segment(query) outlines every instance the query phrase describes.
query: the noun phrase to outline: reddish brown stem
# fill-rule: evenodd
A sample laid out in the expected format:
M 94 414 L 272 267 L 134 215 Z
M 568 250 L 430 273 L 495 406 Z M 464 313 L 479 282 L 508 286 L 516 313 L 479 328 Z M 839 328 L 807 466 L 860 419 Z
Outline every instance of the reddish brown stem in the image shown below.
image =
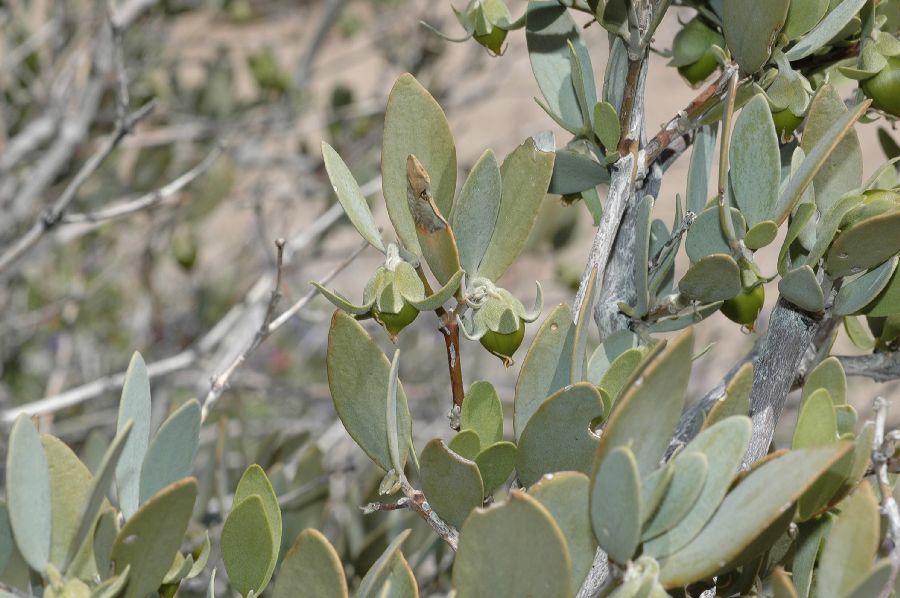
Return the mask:
M 435 311 L 441 322 L 439 330 L 443 336 L 445 341 L 454 409 L 458 411 L 462 405 L 464 397 L 464 389 L 459 348 L 459 328 L 454 312 L 446 310 L 442 307 L 438 307 Z M 427 295 L 432 295 L 433 291 L 421 266 L 416 266 L 416 271 L 423 283 Z M 451 424 L 453 428 L 458 430 L 458 424 Z M 450 418 L 455 422 L 458 418 Z
M 450 374 L 453 403 L 456 408 L 461 408 L 464 397 L 464 390 L 460 357 L 459 348 L 459 326 L 451 311 L 442 318 L 442 325 L 440 330 L 444 337 L 446 347 L 449 373 Z

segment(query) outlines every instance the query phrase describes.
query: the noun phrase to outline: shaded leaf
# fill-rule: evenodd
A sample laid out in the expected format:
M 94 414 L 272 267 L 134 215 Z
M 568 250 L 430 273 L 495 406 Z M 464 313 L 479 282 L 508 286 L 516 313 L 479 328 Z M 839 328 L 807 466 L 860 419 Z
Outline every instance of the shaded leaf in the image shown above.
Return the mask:
M 481 449 L 481 442 L 479 436 L 475 431 L 463 429 L 453 437 L 448 445 L 448 448 L 463 458 L 474 461 Z
M 886 317 L 900 312 L 900 274 L 895 270 L 894 274 L 884 290 L 879 295 L 866 309 L 866 314 L 870 317 Z M 847 320 L 845 317 L 845 325 L 847 325 Z M 866 351 L 871 349 L 870 346 Z
M 273 593 L 273 598 L 345 598 L 349 595 L 340 557 L 324 535 L 314 528 L 306 528 L 298 537 L 283 559 Z
M 797 39 L 811 30 L 821 19 L 827 12 L 829 5 L 829 0 L 792 0 L 789 9 L 783 33 L 788 39 L 793 40 Z
M 900 209 L 858 222 L 841 232 L 834 240 L 826 256 L 825 270 L 833 277 L 848 276 L 876 266 L 900 252 Z
M 685 249 L 692 262 L 696 262 L 706 256 L 714 254 L 727 254 L 731 251 L 720 225 L 719 210 L 717 206 L 712 206 L 698 214 L 687 233 L 685 241 Z M 746 229 L 744 218 L 739 210 L 731 207 L 732 220 L 736 237 L 739 241 L 744 238 Z
M 808 56 L 829 42 L 844 29 L 844 28 L 859 11 L 866 0 L 843 0 L 829 11 L 825 18 L 801 40 L 785 53 L 785 57 L 791 62 Z
M 741 292 L 741 281 L 740 270 L 736 262 L 729 254 L 713 254 L 702 258 L 690 267 L 678 284 L 679 293 L 692 300 L 708 303 L 730 299 Z
M 71 449 L 56 437 L 46 434 L 41 439 L 47 459 L 50 484 L 51 512 L 51 542 L 49 560 L 61 573 L 65 571 L 67 554 L 80 522 L 80 518 L 90 494 L 92 477 L 86 466 L 82 463 Z
M 591 189 L 601 184 L 610 183 L 610 174 L 605 165 L 601 164 L 589 156 L 569 149 L 562 149 L 555 152 L 552 176 L 548 188 L 549 193 L 568 195 L 582 192 Z
M 517 453 L 517 447 L 512 442 L 500 441 L 484 448 L 474 459 L 478 467 L 482 482 L 485 496 L 489 495 L 508 479 L 515 468 Z
M 824 162 L 814 177 L 815 201 L 821 213 L 825 213 L 841 197 L 861 184 L 863 161 L 859 140 L 855 131 L 851 129 L 839 142 L 833 152 Z M 809 112 L 804 128 L 800 147 L 809 156 L 819 142 L 829 137 L 833 124 L 849 113 L 840 95 L 834 87 L 826 84 L 818 90 L 810 105 Z
M 745 363 L 740 367 L 726 387 L 724 396 L 712 406 L 705 419 L 701 429 L 704 430 L 729 417 L 738 415 L 747 416 L 750 411 L 750 397 L 753 379 L 753 363 Z
M 709 181 L 711 177 L 713 160 L 715 153 L 716 140 L 718 124 L 714 123 L 699 128 L 695 135 L 689 166 L 686 200 L 688 211 L 698 214 L 702 211 L 709 197 Z
M 810 266 L 804 265 L 785 273 L 778 283 L 778 291 L 784 298 L 805 311 L 818 313 L 824 310 L 824 294 L 815 274 Z
M 898 257 L 894 256 L 875 268 L 850 281 L 846 281 L 839 290 L 833 304 L 833 313 L 838 316 L 847 315 L 862 311 L 866 305 L 873 301 L 886 287 L 897 267 Z
M 869 104 L 866 100 L 836 120 L 832 124 L 807 154 L 797 171 L 791 177 L 780 193 L 776 211 L 778 215 L 774 220 L 779 225 L 786 219 L 803 196 L 808 186 L 812 183 L 819 172 L 830 172 L 823 169 L 829 164 L 832 157 L 836 149 L 844 138 L 853 130 L 853 125 L 856 121 L 865 111 Z
M 268 521 L 263 501 L 258 495 L 250 495 L 235 506 L 229 514 L 222 528 L 220 544 L 224 563 L 232 587 L 245 597 L 251 594 L 260 595 L 272 576 L 269 570 L 270 563 L 277 558 L 276 542 Z
M 742 70 L 748 73 L 755 73 L 767 62 L 777 35 L 785 23 L 789 4 L 789 0 L 760 0 L 750 3 L 740 0 L 723 0 L 723 31 L 727 45 Z
M 621 132 L 621 128 L 618 115 L 615 108 L 608 102 L 599 102 L 594 105 L 593 114 L 593 130 L 598 139 L 607 151 L 615 150 L 619 143 Z
M 748 249 L 757 250 L 768 245 L 774 241 L 777 236 L 778 231 L 778 227 L 776 223 L 770 220 L 765 220 L 758 223 L 748 230 L 745 237 L 744 242 Z

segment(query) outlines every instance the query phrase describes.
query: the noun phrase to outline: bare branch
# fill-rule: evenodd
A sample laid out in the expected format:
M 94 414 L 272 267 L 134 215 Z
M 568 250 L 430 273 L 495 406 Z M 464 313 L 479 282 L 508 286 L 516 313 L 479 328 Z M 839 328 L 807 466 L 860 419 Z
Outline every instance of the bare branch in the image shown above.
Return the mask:
M 880 594 L 880 598 L 887 598 L 892 594 L 900 566 L 900 509 L 893 495 L 891 482 L 888 476 L 888 461 L 894 455 L 895 441 L 884 433 L 889 406 L 887 401 L 881 397 L 877 397 L 874 403 L 875 425 L 873 443 L 872 461 L 879 491 L 881 496 L 881 512 L 887 518 L 889 525 L 887 534 L 891 544 L 891 548 L 889 556 L 891 564 L 891 574 L 885 586 Z
M 848 376 L 856 376 L 867 377 L 877 382 L 885 382 L 900 379 L 900 352 L 886 352 L 855 356 L 837 356 Z
M 222 373 L 214 377 L 209 390 L 202 402 L 201 420 L 205 421 L 211 409 L 227 388 L 231 377 L 254 350 L 274 332 L 288 321 L 308 303 L 319 292 L 317 288 L 312 288 L 299 300 L 274 319 L 274 310 L 280 295 L 277 289 L 280 284 L 283 244 L 283 240 L 279 246 L 279 257 L 276 272 L 275 288 L 272 292 L 262 323 L 248 345 L 232 362 Z M 352 263 L 364 249 L 368 247 L 368 242 L 363 242 L 352 253 L 321 279 L 321 284 L 326 284 Z
M 749 448 L 742 464 L 746 467 L 766 455 L 786 400 L 796 378 L 798 369 L 808 348 L 822 323 L 822 319 L 816 319 L 795 307 L 782 297 L 773 310 L 761 350 L 754 361 L 754 372 L 751 393 L 751 414 L 753 421 L 753 430 Z
M 637 61 L 629 61 L 628 71 L 620 114 L 622 122 L 622 139 L 618 148 L 622 157 L 614 164 L 606 205 L 582 277 L 580 286 L 573 303 L 573 317 L 577 320 L 578 314 L 583 307 L 584 296 L 588 280 L 593 269 L 597 267 L 597 280 L 602 282 L 626 211 L 634 201 L 635 182 L 639 165 L 639 144 L 643 130 L 644 114 L 644 94 L 647 72 L 647 57 Z
M 134 214 L 157 206 L 173 196 L 206 172 L 225 150 L 225 142 L 220 142 L 201 161 L 175 179 L 156 190 L 151 191 L 132 199 L 122 200 L 100 209 L 87 213 L 75 213 L 62 216 L 57 233 L 58 238 L 63 241 L 69 241 L 94 231 L 101 226 L 108 223 L 126 218 Z
M 156 103 L 151 101 L 118 122 L 115 129 L 105 140 L 98 151 L 88 159 L 51 207 L 41 215 L 31 228 L 0 255 L 0 274 L 28 251 L 49 231 L 59 224 L 65 211 L 75 198 L 82 185 L 100 166 L 138 122 L 150 114 Z

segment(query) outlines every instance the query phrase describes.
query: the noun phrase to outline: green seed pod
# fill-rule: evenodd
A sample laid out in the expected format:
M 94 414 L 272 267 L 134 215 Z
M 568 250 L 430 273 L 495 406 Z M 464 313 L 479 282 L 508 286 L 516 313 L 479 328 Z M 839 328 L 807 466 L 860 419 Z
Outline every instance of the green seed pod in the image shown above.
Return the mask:
M 803 117 L 795 115 L 790 109 L 786 108 L 782 110 L 773 110 L 772 114 L 774 125 L 780 139 L 784 140 L 790 138 L 792 134 L 803 121 Z
M 512 356 L 521 344 L 524 337 L 525 323 L 534 321 L 539 315 L 543 303 L 541 287 L 538 283 L 535 307 L 531 312 L 527 312 L 521 302 L 506 290 L 495 286 L 489 279 L 477 278 L 472 281 L 471 289 L 466 298 L 466 303 L 474 310 L 469 320 L 461 320 L 463 334 L 471 340 L 479 340 L 487 350 L 501 359 L 508 368 L 513 364 Z
M 712 29 L 698 18 L 694 18 L 683 27 L 676 35 L 673 42 L 673 57 L 670 65 L 677 67 L 680 74 L 693 86 L 697 86 L 708 78 L 718 68 L 718 62 L 712 46 L 724 47 L 725 43 L 724 38 L 720 33 Z
M 733 298 L 725 301 L 720 309 L 723 314 L 729 319 L 735 322 L 748 327 L 752 330 L 758 316 L 763 306 L 765 299 L 765 291 L 763 285 L 760 284 L 748 290 L 744 290 Z
M 427 297 L 424 284 L 413 266 L 400 258 L 397 246 L 391 243 L 386 249 L 386 257 L 384 265 L 378 268 L 365 287 L 362 306 L 354 304 L 340 294 L 329 290 L 316 283 L 312 283 L 325 297 L 337 307 L 361 319 L 372 317 L 385 328 L 393 341 L 401 330 L 415 320 L 419 312 L 437 309 L 458 291 L 464 273 L 462 269 L 453 275 L 446 285 Z
M 472 0 L 463 13 L 457 13 L 457 18 L 470 35 L 479 43 L 495 55 L 500 55 L 503 51 L 503 44 L 506 38 L 512 20 L 510 12 L 502 0 Z
M 860 86 L 867 97 L 871 98 L 875 107 L 895 117 L 900 117 L 900 56 L 885 57 L 887 63 L 876 75 L 862 81 Z

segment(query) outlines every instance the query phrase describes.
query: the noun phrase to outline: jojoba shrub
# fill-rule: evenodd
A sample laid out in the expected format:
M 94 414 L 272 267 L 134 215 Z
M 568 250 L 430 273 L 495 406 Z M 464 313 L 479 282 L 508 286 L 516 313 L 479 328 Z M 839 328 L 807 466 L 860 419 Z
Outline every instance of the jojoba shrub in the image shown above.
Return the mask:
M 484 45 L 487 59 L 503 62 L 509 38 L 523 36 L 546 116 L 566 132 L 564 140 L 537 129 L 504 157 L 487 148 L 463 177 L 451 128 L 439 103 L 411 73 L 398 76 L 386 102 L 381 153 L 381 190 L 392 227 L 381 229 L 351 168 L 330 144 L 322 142 L 323 162 L 337 200 L 362 240 L 384 256 L 360 297 L 347 297 L 329 284 L 315 287 L 336 308 L 330 321 L 324 379 L 344 430 L 371 461 L 367 481 L 331 503 L 319 444 L 290 460 L 292 439 L 275 439 L 237 481 L 228 477 L 223 454 L 194 466 L 208 405 L 189 399 L 151 431 L 149 373 L 138 354 L 124 379 L 116 435 L 90 469 L 59 438 L 40 434 L 25 413 L 11 427 L 0 510 L 0 594 L 5 596 L 132 597 L 187 595 L 415 597 L 655 598 L 664 597 L 870 598 L 894 595 L 900 566 L 900 513 L 895 497 L 897 432 L 886 429 L 889 398 L 876 397 L 870 418 L 860 416 L 848 395 L 847 377 L 900 378 L 900 199 L 897 145 L 891 137 L 898 111 L 899 13 L 894 0 L 533 0 L 471 0 L 462 10 L 434 2 L 435 22 L 453 10 L 464 32 L 452 41 Z M 504 275 L 522 252 L 548 193 L 585 205 L 582 215 L 598 225 L 573 301 L 545 306 L 539 280 L 533 305 L 504 288 Z M 383 353 L 417 319 L 429 319 L 448 356 L 431 369 L 446 380 L 448 417 L 440 432 L 417 417 L 398 371 L 404 352 Z M 720 310 L 740 330 L 758 328 L 757 344 L 704 396 L 689 396 L 692 363 L 701 353 L 693 330 Z M 645 117 L 649 52 L 664 53 L 698 95 L 657 130 Z M 467 351 L 498 359 L 518 373 L 514 390 L 464 378 L 459 356 Z M 864 161 L 857 127 L 880 127 L 885 162 Z M 689 161 L 687 188 L 664 196 L 660 188 L 668 168 L 678 159 Z M 774 430 L 797 389 L 797 418 L 788 447 L 773 443 Z M 596 67 L 585 40 L 590 35 L 609 43 L 607 63 Z M 654 37 L 662 22 L 683 22 L 670 50 Z M 849 336 L 859 355 L 831 355 L 837 334 Z M 766 323 L 757 322 L 767 292 L 778 297 Z M 656 218 L 662 201 L 676 206 L 672 223 Z M 771 246 L 774 263 L 761 263 L 759 251 Z M 263 341 L 277 320 L 268 319 L 257 338 Z M 211 494 L 222 509 L 210 517 Z

